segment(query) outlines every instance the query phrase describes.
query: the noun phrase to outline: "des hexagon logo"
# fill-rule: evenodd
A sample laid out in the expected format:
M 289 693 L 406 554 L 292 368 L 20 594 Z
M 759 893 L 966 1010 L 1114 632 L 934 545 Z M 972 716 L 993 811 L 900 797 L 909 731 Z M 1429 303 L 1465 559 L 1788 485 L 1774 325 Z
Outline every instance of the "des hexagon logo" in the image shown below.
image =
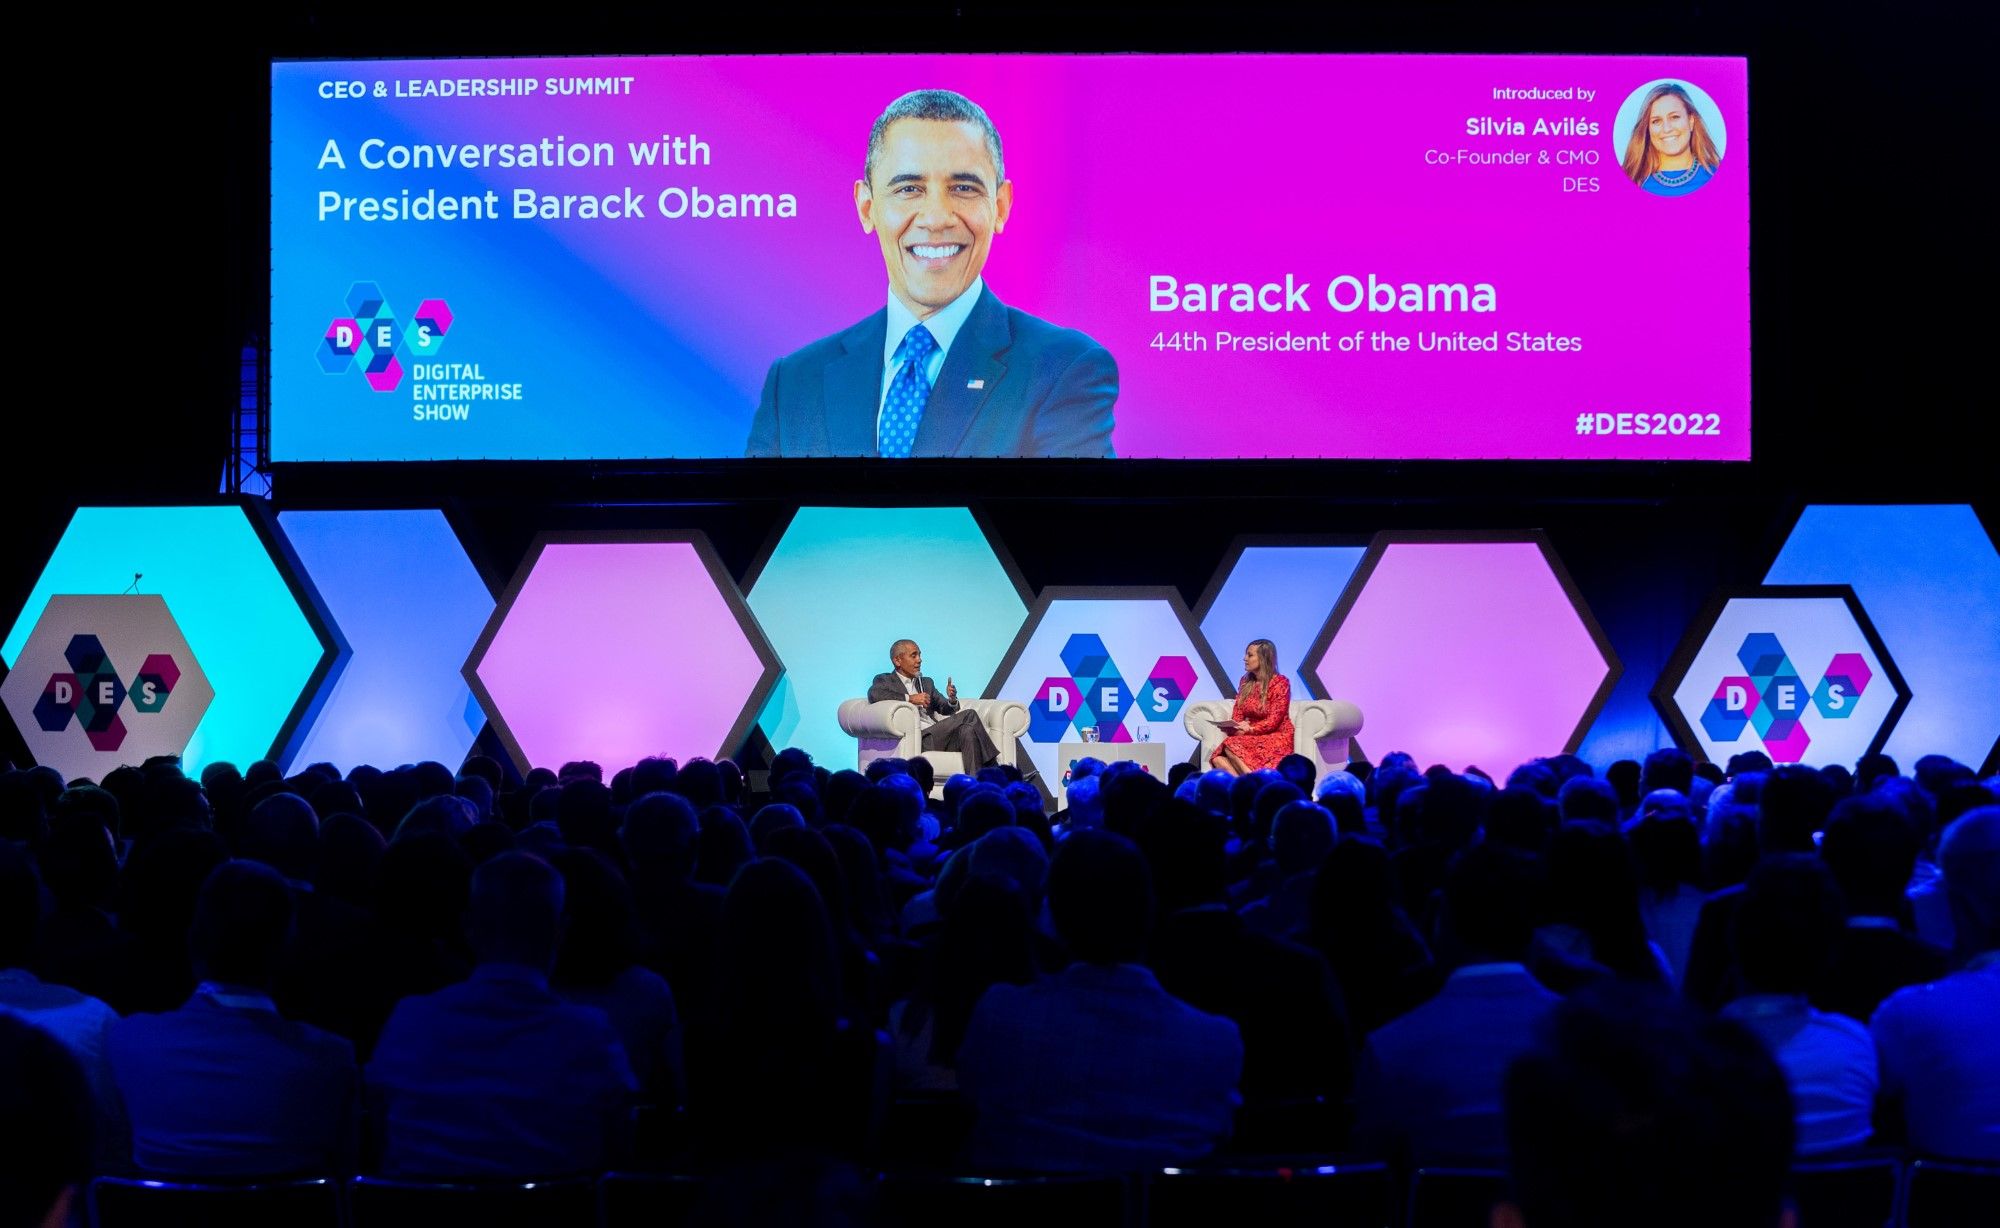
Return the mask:
M 407 362 L 432 358 L 439 353 L 453 322 L 453 313 L 443 298 L 422 299 L 408 323 L 401 321 L 375 282 L 358 282 L 350 287 L 345 303 L 345 312 L 330 321 L 315 350 L 322 371 L 334 376 L 358 369 L 374 392 L 395 391 L 404 376 Z
M 1767 586 L 1719 594 L 1690 630 L 1655 691 L 1655 703 L 1684 746 L 1717 763 L 1745 751 L 1763 751 L 1776 763 L 1850 764 L 1883 745 L 1911 694 L 1853 591 L 1845 586 Z
M 0 700 L 19 727 L 36 762 L 58 769 L 67 779 L 102 776 L 115 767 L 182 752 L 214 697 L 213 689 L 162 597 L 155 595 L 59 595 L 51 598 L 0 689 Z

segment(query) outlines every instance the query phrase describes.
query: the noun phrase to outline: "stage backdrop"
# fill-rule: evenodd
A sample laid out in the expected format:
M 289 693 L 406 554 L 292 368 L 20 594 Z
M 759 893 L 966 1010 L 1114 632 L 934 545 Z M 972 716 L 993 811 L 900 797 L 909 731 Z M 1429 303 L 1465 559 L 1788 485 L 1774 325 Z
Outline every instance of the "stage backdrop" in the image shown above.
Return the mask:
M 1123 56 L 615 58 L 280 63 L 273 66 L 271 386 L 276 461 L 873 455 L 890 359 L 881 322 L 892 267 L 904 285 L 984 285 L 1019 316 L 970 316 L 944 362 L 915 454 L 1745 460 L 1750 454 L 1747 66 L 1742 58 L 1526 56 Z M 918 87 L 960 91 L 991 116 L 1001 150 L 884 147 L 865 232 L 856 197 L 872 126 L 890 102 Z M 824 338 L 822 347 L 772 376 L 775 361 Z

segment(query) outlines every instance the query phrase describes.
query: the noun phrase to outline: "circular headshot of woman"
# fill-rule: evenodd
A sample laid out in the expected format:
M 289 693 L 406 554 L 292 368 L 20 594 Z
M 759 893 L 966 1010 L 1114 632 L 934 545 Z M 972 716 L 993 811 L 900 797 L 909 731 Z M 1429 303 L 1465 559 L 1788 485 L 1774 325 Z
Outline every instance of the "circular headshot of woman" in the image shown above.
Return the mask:
M 1706 91 L 1684 81 L 1664 79 L 1643 84 L 1626 98 L 1611 129 L 1614 148 L 1628 179 L 1647 192 L 1661 196 L 1684 196 L 1696 192 L 1712 180 L 1719 168 L 1727 141 L 1722 114 Z

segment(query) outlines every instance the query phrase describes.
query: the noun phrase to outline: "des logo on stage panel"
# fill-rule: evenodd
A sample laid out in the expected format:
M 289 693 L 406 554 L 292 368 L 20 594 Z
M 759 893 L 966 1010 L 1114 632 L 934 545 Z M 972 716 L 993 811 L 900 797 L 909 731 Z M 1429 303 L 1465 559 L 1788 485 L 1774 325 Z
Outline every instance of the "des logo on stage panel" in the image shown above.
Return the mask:
M 51 597 L 0 690 L 0 699 L 13 717 L 37 763 L 55 768 L 67 778 L 87 776 L 97 780 L 115 767 L 182 752 L 213 699 L 214 691 L 162 597 L 155 595 L 60 595 Z
M 1843 586 L 1779 586 L 1719 596 L 1696 623 L 1655 692 L 1656 703 L 1685 746 L 1718 763 L 1744 752 L 1763 751 L 1776 763 L 1851 764 L 1882 745 L 1910 694 L 1852 591 Z
M 1167 764 L 1193 756 L 1198 744 L 1182 723 L 1187 703 L 1225 696 L 1224 676 L 1177 591 L 1169 588 L 1051 586 L 1040 593 L 986 694 L 1026 700 L 1029 725 L 1020 745 L 1051 788 L 1063 774 L 1056 755 L 1060 743 L 1081 740 L 1080 730 L 1096 728 L 1107 761 L 1120 758 L 1114 747 L 1139 742 L 1142 724 L 1151 741 L 1160 744 Z
M 1059 654 L 1068 675 L 1046 677 L 1029 706 L 1029 738 L 1035 742 L 1058 743 L 1073 729 L 1095 727 L 1102 742 L 1133 742 L 1133 724 L 1170 722 L 1178 715 L 1195 683 L 1196 669 L 1186 656 L 1162 656 L 1155 661 L 1137 688 L 1127 683 L 1098 634 L 1078 633 L 1070 636 Z

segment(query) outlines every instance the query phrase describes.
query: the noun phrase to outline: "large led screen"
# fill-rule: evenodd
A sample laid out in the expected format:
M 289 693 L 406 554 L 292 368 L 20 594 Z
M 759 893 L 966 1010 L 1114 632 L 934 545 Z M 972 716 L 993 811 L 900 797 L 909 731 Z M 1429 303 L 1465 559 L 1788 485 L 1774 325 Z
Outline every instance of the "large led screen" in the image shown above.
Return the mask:
M 1747 63 L 1741 58 L 1558 56 L 850 56 L 280 62 L 272 67 L 272 455 L 279 461 L 830 456 L 1747 460 L 1750 449 Z

